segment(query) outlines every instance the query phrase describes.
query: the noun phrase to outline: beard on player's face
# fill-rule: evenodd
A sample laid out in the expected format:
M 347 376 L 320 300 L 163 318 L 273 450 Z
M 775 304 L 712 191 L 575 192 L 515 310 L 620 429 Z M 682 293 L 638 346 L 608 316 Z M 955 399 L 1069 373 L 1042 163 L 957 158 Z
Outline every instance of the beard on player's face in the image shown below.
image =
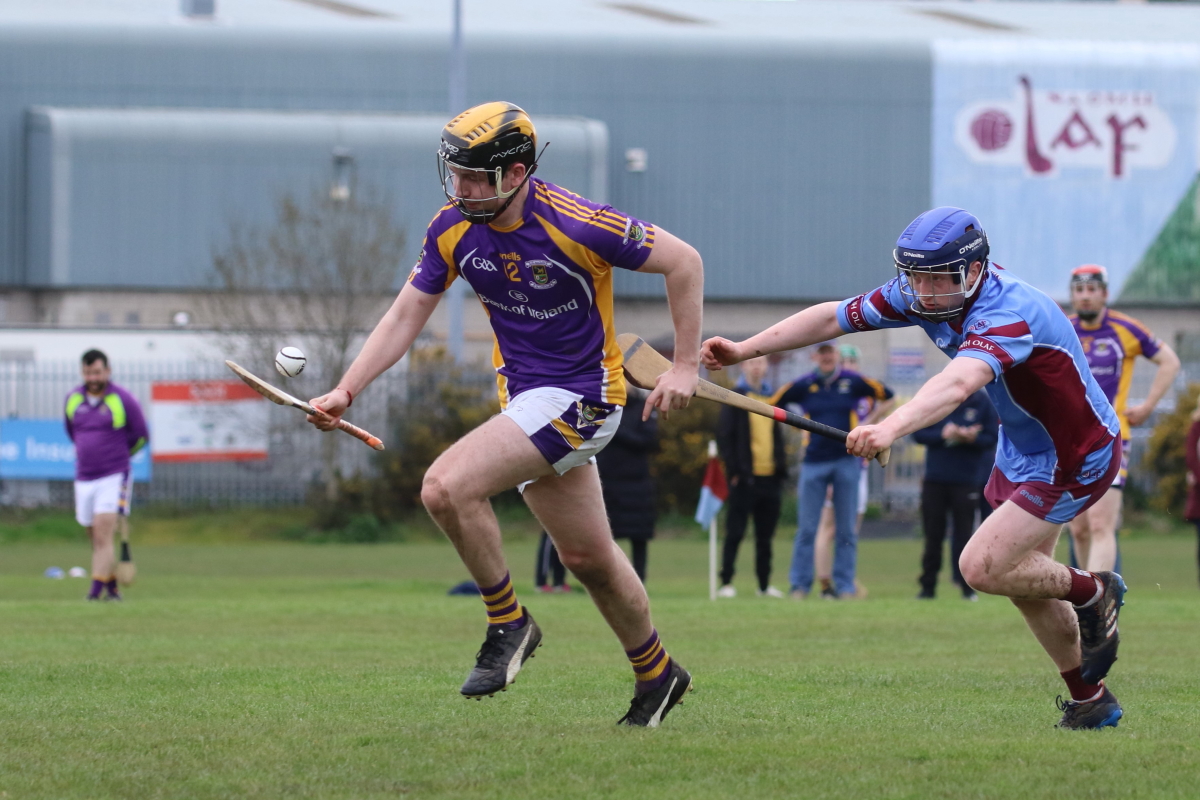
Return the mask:
M 1105 308 L 1107 299 L 1107 288 L 1091 284 L 1083 283 L 1072 286 L 1071 299 L 1073 308 L 1081 320 L 1088 322 L 1094 321 Z

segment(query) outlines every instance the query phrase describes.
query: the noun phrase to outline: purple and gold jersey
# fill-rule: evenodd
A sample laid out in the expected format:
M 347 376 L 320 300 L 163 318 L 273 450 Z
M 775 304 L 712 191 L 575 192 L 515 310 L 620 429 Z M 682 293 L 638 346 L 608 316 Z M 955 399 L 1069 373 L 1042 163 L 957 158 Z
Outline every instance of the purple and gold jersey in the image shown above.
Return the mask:
M 655 230 L 652 225 L 533 177 L 521 221 L 511 228 L 468 223 L 453 206 L 444 206 L 429 225 L 421 255 L 408 280 L 426 294 L 441 294 L 459 275 L 467 281 L 487 312 L 495 337 L 493 356 L 502 408 L 513 397 L 528 389 L 550 386 L 572 390 L 590 399 L 621 406 L 626 402 L 621 353 L 615 341 L 612 304 L 612 267 L 637 270 L 645 263 L 654 245 Z
M 1151 358 L 1157 355 L 1162 343 L 1144 326 L 1134 318 L 1105 308 L 1095 322 L 1084 322 L 1075 314 L 1070 319 L 1079 338 L 1089 366 L 1094 377 L 1120 418 L 1122 438 L 1128 440 L 1130 435 L 1128 422 L 1125 414 L 1135 361 L 1139 354 Z
M 1079 340 L 1062 310 L 1046 295 L 993 264 L 960 318 L 946 322 L 931 322 L 912 313 L 899 288 L 900 277 L 875 290 L 843 302 L 838 307 L 838 324 L 847 332 L 916 325 L 921 327 L 942 351 L 952 358 L 976 358 L 988 364 L 996 377 L 985 387 L 1001 419 L 996 465 L 1014 483 L 1037 481 L 1048 483 L 1071 481 L 1088 485 L 1104 477 L 1112 455 L 1112 443 L 1120 429 L 1116 413 L 1091 374 Z M 1063 509 L 1070 519 L 1078 511 Z

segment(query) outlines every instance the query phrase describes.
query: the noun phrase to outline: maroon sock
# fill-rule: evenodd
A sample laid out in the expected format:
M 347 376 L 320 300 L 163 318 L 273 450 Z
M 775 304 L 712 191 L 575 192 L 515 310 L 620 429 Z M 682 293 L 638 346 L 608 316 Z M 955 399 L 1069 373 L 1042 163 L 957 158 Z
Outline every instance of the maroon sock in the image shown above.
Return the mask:
M 1102 690 L 1102 684 L 1088 684 L 1081 678 L 1081 667 L 1077 667 L 1071 670 L 1060 673 L 1067 686 L 1072 699 L 1077 702 L 1083 702 L 1094 699 Z
M 1077 607 L 1087 604 L 1097 596 L 1097 586 L 1103 587 L 1101 581 L 1092 573 L 1074 568 L 1068 567 L 1071 578 L 1071 585 L 1070 590 L 1066 596 L 1062 598 Z

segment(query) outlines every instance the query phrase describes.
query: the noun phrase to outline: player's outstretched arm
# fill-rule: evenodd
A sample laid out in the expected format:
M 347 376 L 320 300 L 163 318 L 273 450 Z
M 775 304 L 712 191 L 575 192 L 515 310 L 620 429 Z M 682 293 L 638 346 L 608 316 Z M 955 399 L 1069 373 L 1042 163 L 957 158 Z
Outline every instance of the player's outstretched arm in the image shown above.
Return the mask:
M 332 430 L 351 402 L 348 392 L 355 397 L 377 377 L 401 359 L 425 325 L 442 296 L 428 294 L 406 283 L 391 306 L 373 330 L 360 352 L 334 390 L 310 401 L 312 405 L 328 413 L 331 417 L 320 419 L 309 416 L 308 420 L 322 430 Z
M 686 407 L 695 391 L 698 381 L 700 338 L 703 320 L 703 264 L 700 255 L 692 246 L 661 228 L 656 228 L 654 245 L 651 253 L 639 271 L 664 275 L 667 297 L 675 334 L 674 362 L 672 369 L 658 378 L 655 388 L 647 399 L 643 409 L 643 420 L 647 419 L 655 406 L 666 416 L 670 410 Z
M 1135 426 L 1140 425 L 1146 421 L 1153 412 L 1158 403 L 1173 384 L 1181 366 L 1180 360 L 1175 352 L 1169 346 L 1162 344 L 1154 356 L 1150 360 L 1158 366 L 1146 399 L 1140 404 L 1127 410 L 1126 414 L 1129 424 Z
M 741 342 L 733 342 L 722 337 L 714 337 L 705 341 L 701 350 L 701 361 L 708 370 L 716 370 L 752 358 L 770 353 L 799 348 L 838 337 L 844 334 L 837 320 L 838 302 L 833 301 L 812 306 L 791 316 L 760 333 Z
M 849 432 L 846 444 L 848 453 L 865 458 L 870 458 L 902 437 L 944 419 L 976 391 L 995 379 L 991 366 L 979 359 L 970 357 L 959 357 L 952 360 L 943 371 L 926 382 L 911 400 L 877 425 L 863 425 Z

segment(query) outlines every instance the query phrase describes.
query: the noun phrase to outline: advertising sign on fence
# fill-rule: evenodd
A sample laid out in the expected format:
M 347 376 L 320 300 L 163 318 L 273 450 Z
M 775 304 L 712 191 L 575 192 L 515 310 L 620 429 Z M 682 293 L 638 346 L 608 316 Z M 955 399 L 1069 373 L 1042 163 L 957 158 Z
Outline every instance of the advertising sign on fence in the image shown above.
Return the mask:
M 153 460 L 158 462 L 242 461 L 265 460 L 268 456 L 268 432 L 267 401 L 239 380 L 208 380 L 204 381 L 155 381 L 151 387 L 151 447 Z
M 0 478 L 30 480 L 75 480 L 75 446 L 67 436 L 62 419 L 7 419 L 0 422 Z M 151 463 L 144 448 L 132 460 L 134 481 L 147 483 L 151 476 Z

